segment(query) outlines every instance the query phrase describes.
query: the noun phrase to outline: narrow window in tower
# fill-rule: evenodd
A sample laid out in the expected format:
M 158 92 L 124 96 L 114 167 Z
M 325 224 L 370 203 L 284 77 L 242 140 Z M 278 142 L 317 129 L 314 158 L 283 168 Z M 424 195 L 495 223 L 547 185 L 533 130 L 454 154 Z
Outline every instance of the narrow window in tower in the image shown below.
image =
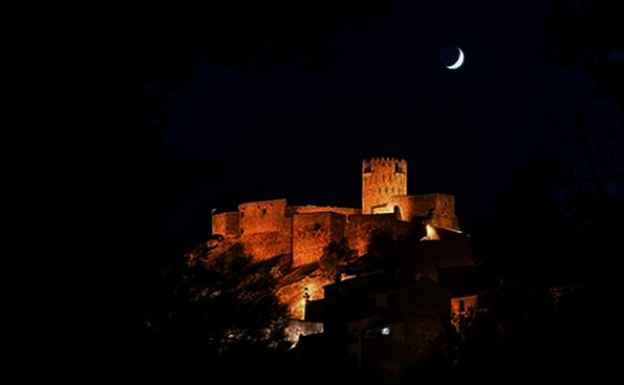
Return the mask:
M 240 215 L 242 217 L 244 217 L 244 212 L 241 212 Z
M 262 214 L 266 214 L 266 208 L 263 208 L 262 210 Z

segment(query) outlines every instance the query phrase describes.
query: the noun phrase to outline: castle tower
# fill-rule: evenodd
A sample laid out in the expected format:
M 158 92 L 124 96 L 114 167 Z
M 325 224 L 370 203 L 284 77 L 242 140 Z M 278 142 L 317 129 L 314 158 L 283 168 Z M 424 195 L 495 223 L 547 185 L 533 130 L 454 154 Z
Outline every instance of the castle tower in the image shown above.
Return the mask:
M 402 196 L 407 194 L 407 164 L 405 160 L 401 160 L 389 158 L 375 158 L 363 161 L 362 180 L 362 214 L 386 213 L 390 213 L 394 211 L 394 206 L 390 204 L 393 196 Z

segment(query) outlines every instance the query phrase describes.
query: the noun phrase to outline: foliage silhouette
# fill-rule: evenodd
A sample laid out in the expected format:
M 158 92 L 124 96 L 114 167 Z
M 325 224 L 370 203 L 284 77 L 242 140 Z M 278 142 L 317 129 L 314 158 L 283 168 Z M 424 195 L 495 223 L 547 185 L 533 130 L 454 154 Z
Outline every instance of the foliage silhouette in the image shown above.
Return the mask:
M 565 0 L 556 0 L 547 14 L 543 17 L 541 25 L 545 42 L 535 46 L 536 50 L 552 65 L 570 67 L 577 65 L 584 69 L 595 82 L 595 95 L 602 97 L 614 97 L 621 101 L 624 91 L 624 80 L 622 76 L 622 67 L 624 63 L 624 40 L 620 37 L 624 35 L 624 25 L 620 22 L 624 16 L 624 11 L 617 3 L 607 0 L 583 0 L 579 1 Z
M 135 364 L 149 366 L 154 363 L 173 369 L 210 371 L 216 375 L 241 365 L 255 369 L 257 373 L 274 369 L 279 360 L 288 359 L 286 351 L 290 344 L 285 342 L 284 333 L 287 311 L 286 306 L 280 303 L 274 292 L 275 278 L 259 264 L 253 262 L 240 245 L 235 245 L 219 255 L 205 245 L 201 245 L 188 255 L 186 262 L 181 258 L 173 262 L 167 261 L 154 276 L 150 287 L 152 302 L 142 301 L 145 323 L 135 325 L 135 335 L 141 335 L 145 338 L 137 343 L 137 348 L 142 354 L 136 358 Z
M 450 317 L 442 320 L 446 330 L 431 344 L 434 352 L 430 361 L 426 363 L 428 374 L 434 383 L 453 383 L 471 376 L 478 376 L 481 383 L 500 383 L 501 379 L 528 380 L 538 374 L 544 378 L 571 379 L 581 373 L 589 373 L 595 370 L 595 351 L 602 342 L 593 339 L 596 313 L 587 314 L 596 310 L 588 300 L 582 289 L 566 296 L 557 303 L 551 297 L 539 295 L 527 290 L 522 298 L 509 302 L 502 302 L 485 310 L 468 309 L 464 315 L 455 315 L 453 324 Z M 417 378 L 423 373 L 408 373 L 407 379 Z
M 400 275 L 402 270 L 399 252 L 398 252 L 396 235 L 391 231 L 387 229 L 374 229 L 370 235 L 367 256 L 364 263 L 360 263 L 360 268 L 362 272 L 379 270 L 383 270 L 397 279 Z
M 337 279 L 338 276 L 344 272 L 344 266 L 354 258 L 356 254 L 356 252 L 350 248 L 346 237 L 342 237 L 340 241 L 336 242 L 332 241 L 323 249 L 323 254 L 319 260 L 320 267 L 324 278 L 328 280 L 332 280 Z
M 579 1 L 557 0 L 542 21 L 545 43 L 535 47 L 546 61 L 558 67 L 580 66 L 594 82 L 594 93 L 590 95 L 578 95 L 575 89 L 571 88 L 568 106 L 545 109 L 544 116 L 551 127 L 548 140 L 532 158 L 527 166 L 518 172 L 512 186 L 499 197 L 497 216 L 483 232 L 492 247 L 489 262 L 503 264 L 508 271 L 516 276 L 522 275 L 540 280 L 591 280 L 595 285 L 607 280 L 599 279 L 600 271 L 621 248 L 617 240 L 624 221 L 624 112 L 622 79 L 624 74 L 624 41 L 619 37 L 623 35 L 622 9 L 607 1 Z
M 609 338 L 604 326 L 607 317 L 603 310 L 614 300 L 613 278 L 607 272 L 623 249 L 618 235 L 624 230 L 624 115 L 622 93 L 623 58 L 616 56 L 624 53 L 622 35 L 621 8 L 608 1 L 562 1 L 556 1 L 543 22 L 546 44 L 537 48 L 547 61 L 557 66 L 579 65 L 595 83 L 592 95 L 578 95 L 571 89 L 569 106 L 548 111 L 544 114 L 552 128 L 548 142 L 530 160 L 527 166 L 517 172 L 513 183 L 499 198 L 497 212 L 475 238 L 485 239 L 486 263 L 505 270 L 507 278 L 525 286 L 528 293 L 541 293 L 552 299 L 554 293 L 563 288 L 571 291 L 564 306 L 552 305 L 549 310 L 539 306 L 541 296 L 532 294 L 527 305 L 495 310 L 486 317 L 502 317 L 506 336 L 503 344 L 489 347 L 488 357 L 493 357 L 501 372 L 530 374 L 538 371 L 561 380 L 580 372 L 569 372 L 572 367 L 581 372 L 592 372 L 606 362 L 605 343 Z M 477 340 L 484 346 L 496 329 L 488 328 Z M 477 323 L 489 324 L 487 319 Z

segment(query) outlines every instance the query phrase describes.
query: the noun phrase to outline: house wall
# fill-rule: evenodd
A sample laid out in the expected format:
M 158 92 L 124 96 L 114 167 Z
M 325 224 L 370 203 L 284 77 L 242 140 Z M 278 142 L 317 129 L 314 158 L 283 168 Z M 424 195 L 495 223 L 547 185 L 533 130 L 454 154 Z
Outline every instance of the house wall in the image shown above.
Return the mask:
M 421 274 L 428 277 L 437 282 L 438 267 L 472 266 L 476 264 L 477 260 L 472 250 L 470 240 L 466 239 L 454 239 L 450 240 L 423 242 L 404 242 L 398 246 L 399 253 L 404 263 L 404 268 L 405 272 L 412 275 Z
M 466 315 L 470 309 L 478 309 L 478 302 L 477 295 L 470 295 L 472 296 L 457 297 L 451 299 L 451 313 L 454 315 Z
M 247 233 L 240 236 L 240 241 L 244 247 L 245 253 L 252 256 L 255 260 L 259 261 L 286 254 L 290 254 L 292 250 L 292 242 L 290 234 L 290 231 L 269 231 L 263 232 Z
M 415 362 L 427 358 L 430 352 L 430 346 L 429 342 L 434 340 L 438 335 L 444 331 L 440 319 L 440 314 L 449 314 L 450 300 L 450 294 L 432 281 L 424 278 L 420 283 L 409 287 L 409 288 L 401 293 L 399 300 L 402 304 L 404 310 L 405 328 L 405 353 L 404 360 L 411 362 Z

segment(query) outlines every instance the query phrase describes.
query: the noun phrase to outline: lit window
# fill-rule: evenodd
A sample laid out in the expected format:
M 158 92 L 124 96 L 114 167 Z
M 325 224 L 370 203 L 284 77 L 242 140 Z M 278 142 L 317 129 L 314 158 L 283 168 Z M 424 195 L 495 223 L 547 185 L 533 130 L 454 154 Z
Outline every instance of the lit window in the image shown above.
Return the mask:
M 381 329 L 381 334 L 385 335 L 389 335 L 390 333 L 390 329 L 389 327 L 385 327 Z

